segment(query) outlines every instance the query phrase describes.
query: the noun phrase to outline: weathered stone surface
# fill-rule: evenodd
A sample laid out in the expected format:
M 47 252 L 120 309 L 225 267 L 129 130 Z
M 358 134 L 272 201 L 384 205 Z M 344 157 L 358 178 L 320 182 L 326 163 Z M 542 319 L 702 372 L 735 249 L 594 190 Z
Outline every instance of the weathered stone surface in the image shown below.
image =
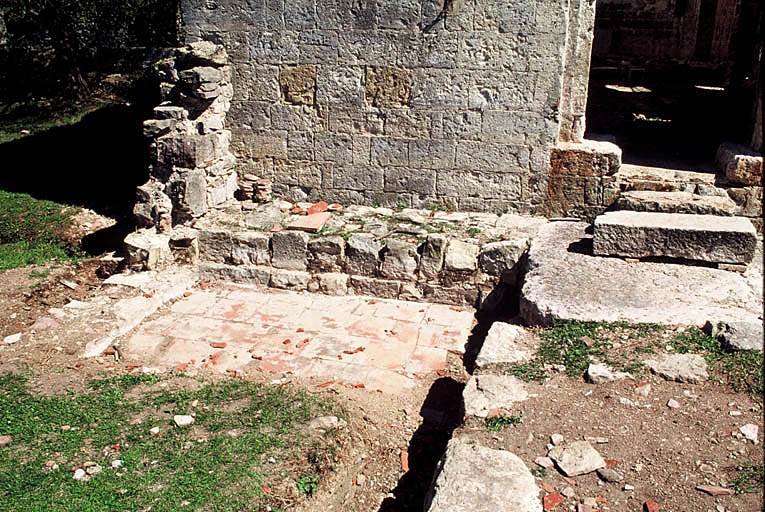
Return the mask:
M 708 377 L 707 364 L 702 356 L 695 354 L 667 354 L 658 359 L 648 359 L 643 362 L 655 373 L 668 380 L 680 382 L 697 383 L 705 381 Z
M 725 175 L 730 182 L 743 185 L 760 185 L 762 182 L 763 166 L 763 157 L 745 146 L 736 144 L 726 143 L 722 143 L 718 150 L 716 157 L 717 166 Z
M 705 321 L 758 321 L 763 308 L 761 288 L 757 290 L 756 285 L 762 281 L 762 277 L 752 279 L 751 286 L 746 278 L 736 273 L 705 267 L 642 262 L 628 263 L 621 259 L 592 256 L 589 251 L 590 237 L 584 233 L 589 224 L 574 222 L 553 222 L 542 226 L 530 246 L 527 262 L 528 268 L 521 296 L 520 313 L 528 324 L 549 324 L 556 320 L 648 322 L 672 325 L 703 325 Z
M 335 296 L 342 296 L 348 293 L 349 276 L 347 274 L 339 273 L 324 273 L 316 275 L 318 286 L 318 290 L 322 293 Z
M 327 236 L 311 239 L 308 244 L 308 248 L 310 253 L 309 266 L 312 270 L 316 270 L 322 272 L 337 272 L 342 270 L 345 254 L 345 240 L 340 236 Z
M 216 263 L 201 263 L 198 268 L 201 279 L 212 281 L 229 281 L 242 284 L 247 284 L 263 286 L 268 286 L 270 281 L 271 267 L 261 266 L 239 265 L 232 265 Z
M 384 67 L 367 67 L 366 72 L 366 97 L 367 103 L 376 107 L 405 107 L 409 106 L 411 90 L 411 80 L 410 71 L 406 69 L 382 66 Z
M 752 322 L 722 322 L 718 325 L 708 321 L 704 327 L 704 331 L 721 341 L 723 346 L 731 350 L 752 350 L 763 351 L 764 338 L 762 321 Z
M 278 268 L 292 270 L 305 270 L 307 267 L 307 246 L 309 238 L 308 234 L 298 231 L 283 231 L 272 234 L 272 265 Z
M 512 410 L 515 403 L 523 401 L 529 397 L 523 382 L 513 376 L 485 375 L 474 375 L 465 386 L 463 396 L 466 414 L 481 417 L 486 417 L 490 411 L 497 409 Z
M 254 212 L 248 213 L 245 218 L 247 225 L 258 229 L 269 230 L 276 224 L 280 223 L 283 215 L 279 208 L 273 204 L 268 204 Z
M 480 269 L 487 274 L 500 277 L 513 270 L 529 246 L 529 237 L 521 237 L 503 241 L 489 243 L 480 248 L 479 261 Z
M 502 510 L 517 512 L 542 512 L 542 505 L 538 497 L 539 490 L 531 473 L 519 457 L 505 450 L 494 450 L 469 443 L 459 438 L 454 438 L 449 441 L 446 452 L 438 464 L 435 472 L 433 486 L 426 497 L 424 511 L 429 512 L 462 512 L 468 510 L 475 512 L 494 512 Z
M 138 270 L 157 270 L 162 268 L 172 262 L 172 257 L 169 243 L 171 238 L 168 235 L 160 234 L 147 230 L 130 233 L 125 239 L 124 244 L 127 254 L 127 263 L 129 267 Z
M 311 274 L 307 272 L 302 271 L 279 269 L 272 269 L 271 276 L 270 286 L 277 288 L 298 291 L 306 290 L 311 279 Z
M 736 204 L 726 196 L 706 196 L 684 192 L 627 191 L 621 194 L 615 205 L 615 209 L 648 212 L 673 213 L 730 216 L 734 215 L 736 211 Z
M 443 266 L 448 240 L 446 236 L 439 234 L 433 234 L 428 236 L 422 247 L 422 252 L 419 269 L 420 275 L 423 280 L 430 281 L 436 279 Z
M 304 105 L 313 105 L 315 100 L 316 72 L 316 65 L 300 65 L 298 66 L 282 66 L 280 70 L 279 79 L 282 97 L 282 101 L 289 104 Z
M 628 164 L 622 164 L 619 170 L 614 176 L 615 180 L 628 190 L 676 191 L 685 191 L 690 188 L 691 193 L 700 184 L 714 186 L 716 177 L 713 173 L 704 173 L 688 171 L 682 171 L 653 167 Z
M 199 244 L 198 242 L 199 232 L 195 229 L 183 226 L 179 226 L 174 229 L 170 235 L 169 245 L 175 262 L 181 264 L 197 264 L 199 257 Z
M 228 56 L 224 47 L 209 41 L 197 41 L 176 50 L 176 61 L 179 68 L 184 69 L 199 66 L 224 66 L 228 61 Z
M 539 344 L 538 338 L 529 331 L 523 327 L 502 322 L 494 322 L 490 328 L 475 362 L 477 367 L 481 368 L 491 364 L 524 362 L 532 359 L 536 354 Z
M 330 212 L 319 212 L 308 215 L 299 217 L 287 225 L 287 229 L 304 231 L 310 233 L 318 233 L 322 228 L 330 219 L 332 215 Z
M 401 283 L 398 281 L 379 279 L 355 275 L 350 275 L 350 284 L 354 291 L 354 295 L 364 295 L 385 298 L 397 298 L 401 289 Z
M 451 239 L 447 247 L 444 260 L 444 267 L 446 270 L 459 271 L 473 271 L 477 269 L 477 259 L 479 252 L 479 247 L 474 244 L 460 241 L 460 240 Z
M 630 373 L 620 372 L 615 372 L 605 364 L 601 363 L 591 363 L 588 368 L 585 376 L 588 381 L 594 384 L 601 384 L 630 377 Z
M 373 276 L 377 274 L 379 261 L 379 254 L 383 246 L 380 242 L 376 240 L 370 235 L 353 235 L 346 241 L 346 271 L 350 274 Z
M 556 464 L 561 471 L 568 477 L 572 477 L 589 473 L 605 467 L 605 461 L 597 451 L 586 441 L 576 441 L 565 445 L 554 446 L 549 452 L 548 455 Z
M 249 265 L 268 265 L 270 261 L 269 243 L 271 238 L 270 234 L 251 231 L 245 232 L 236 232 L 231 234 L 232 243 L 231 250 L 231 261 L 236 264 Z
M 757 241 L 755 228 L 748 219 L 741 217 L 721 217 L 709 215 L 695 215 L 643 212 L 615 211 L 605 213 L 596 218 L 594 225 L 593 253 L 597 255 L 640 258 L 645 257 L 670 257 L 713 262 L 749 264 L 753 258 Z
M 402 280 L 416 280 L 416 274 L 419 256 L 417 252 L 417 246 L 411 243 L 395 239 L 388 239 L 382 254 L 382 262 L 380 268 L 380 272 L 381 276 L 391 279 Z

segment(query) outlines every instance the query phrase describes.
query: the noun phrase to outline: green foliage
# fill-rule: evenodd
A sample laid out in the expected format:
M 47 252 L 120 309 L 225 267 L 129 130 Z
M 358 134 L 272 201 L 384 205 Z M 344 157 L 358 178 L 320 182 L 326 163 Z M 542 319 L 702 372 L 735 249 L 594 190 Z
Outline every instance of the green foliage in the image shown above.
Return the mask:
M 49 201 L 35 199 L 26 194 L 6 192 L 0 190 L 0 271 L 32 264 L 41 264 L 53 259 L 65 260 L 79 257 L 79 251 L 64 240 L 63 235 L 72 222 L 71 217 L 76 212 L 75 208 L 65 206 Z
M 300 492 L 310 497 L 314 495 L 318 489 L 319 479 L 316 475 L 304 474 L 297 482 L 297 487 Z
M 332 404 L 303 393 L 239 380 L 207 385 L 199 389 L 139 388 L 160 381 L 156 376 L 127 376 L 90 382 L 90 391 L 49 396 L 34 396 L 28 391 L 25 379 L 17 376 L 0 375 L 0 415 L 3 433 L 13 436 L 13 442 L 0 451 L 0 511 L 28 512 L 45 510 L 68 511 L 142 511 L 150 505 L 153 512 L 185 510 L 223 511 L 246 510 L 265 510 L 272 500 L 261 491 L 267 481 L 284 478 L 264 463 L 271 455 L 286 460 L 297 460 L 308 444 L 298 424 L 334 408 Z M 87 461 L 97 462 L 104 470 L 86 482 L 73 480 L 69 468 L 81 465 Z M 174 426 L 172 415 L 194 411 L 194 427 L 181 429 Z M 304 480 L 305 488 L 314 492 L 319 478 Z M 149 428 L 160 427 L 159 436 L 149 436 Z M 59 469 L 47 469 L 46 461 L 58 463 Z M 111 461 L 122 460 L 122 468 L 112 468 Z
M 534 477 L 539 478 L 541 479 L 546 478 L 547 474 L 545 469 L 543 468 L 531 468 L 530 471 Z
M 751 493 L 758 492 L 762 492 L 763 486 L 765 486 L 765 466 L 763 463 L 755 464 L 745 464 L 736 468 L 736 474 L 732 482 L 732 485 L 737 494 Z
M 499 416 L 495 416 L 491 418 L 487 418 L 485 421 L 485 425 L 488 431 L 497 431 L 501 430 L 506 427 L 520 425 L 523 421 L 523 415 L 514 415 L 508 416 L 503 414 Z

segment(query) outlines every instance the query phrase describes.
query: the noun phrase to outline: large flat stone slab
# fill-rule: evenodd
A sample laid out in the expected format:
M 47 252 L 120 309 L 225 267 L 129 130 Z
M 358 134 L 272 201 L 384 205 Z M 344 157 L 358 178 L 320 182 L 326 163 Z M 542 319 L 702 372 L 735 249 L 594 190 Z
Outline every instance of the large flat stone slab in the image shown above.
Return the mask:
M 539 496 L 539 490 L 531 473 L 519 457 L 510 452 L 478 446 L 457 438 L 449 441 L 446 451 L 436 469 L 433 486 L 426 498 L 424 510 L 428 512 L 496 512 L 501 511 L 524 512 L 539 512 L 543 510 Z
M 510 411 L 516 402 L 525 401 L 529 396 L 524 383 L 514 376 L 492 375 L 474 375 L 467 383 L 463 392 L 463 397 L 466 415 L 481 417 L 487 417 L 491 411 L 500 410 Z
M 745 275 L 707 267 L 648 262 L 628 263 L 622 259 L 593 256 L 590 251 L 591 237 L 585 234 L 588 224 L 577 222 L 555 222 L 543 226 L 531 244 L 527 261 L 528 268 L 521 296 L 521 314 L 526 322 L 533 324 L 549 324 L 557 320 L 650 322 L 668 325 L 686 325 L 703 326 L 706 321 L 759 321 L 763 309 L 761 267 L 753 263 Z
M 648 212 L 612 211 L 599 216 L 595 219 L 594 226 L 593 253 L 597 255 L 639 258 L 648 257 L 669 257 L 720 263 L 747 264 L 753 260 L 757 239 L 756 230 L 748 219 L 741 217 L 722 217 L 711 215 L 698 215 Z
M 676 213 L 727 216 L 734 216 L 737 206 L 729 197 L 715 196 L 704 196 L 687 192 L 628 191 L 621 194 L 615 205 L 616 209 L 621 210 L 667 213 Z
M 493 323 L 489 330 L 475 362 L 477 368 L 482 368 L 491 364 L 506 363 L 516 363 L 530 360 L 535 356 L 539 345 L 539 339 L 528 330 L 520 326 L 497 321 Z

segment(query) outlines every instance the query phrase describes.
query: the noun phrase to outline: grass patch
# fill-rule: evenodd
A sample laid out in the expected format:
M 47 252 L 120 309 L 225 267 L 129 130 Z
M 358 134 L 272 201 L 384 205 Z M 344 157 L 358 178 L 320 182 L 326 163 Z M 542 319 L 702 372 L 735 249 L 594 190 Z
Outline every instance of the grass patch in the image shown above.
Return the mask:
M 88 391 L 48 397 L 32 396 L 23 377 L 0 376 L 0 433 L 13 436 L 13 443 L 0 450 L 0 511 L 126 511 L 149 510 L 156 511 L 197 510 L 214 511 L 259 510 L 284 506 L 277 490 L 290 479 L 297 486 L 299 473 L 292 476 L 289 466 L 268 463 L 269 458 L 306 467 L 308 450 L 317 451 L 316 440 L 312 444 L 301 426 L 311 419 L 331 411 L 334 404 L 300 392 L 235 379 L 193 388 L 174 389 L 170 380 L 167 388 L 135 388 L 158 383 L 158 376 L 128 376 L 91 382 Z M 103 470 L 86 481 L 74 481 L 71 468 L 96 462 Z M 174 414 L 193 414 L 196 420 L 191 427 L 179 428 L 172 423 Z M 149 435 L 151 427 L 160 427 L 159 436 Z M 115 460 L 121 460 L 120 467 L 112 467 Z M 326 444 L 332 441 L 320 437 L 320 443 Z M 55 462 L 59 469 L 49 467 Z
M 503 414 L 501 415 L 492 417 L 485 420 L 485 425 L 488 431 L 497 431 L 501 430 L 506 427 L 520 425 L 523 421 L 523 415 L 514 415 L 508 416 Z
M 611 359 L 609 353 L 614 339 L 631 343 L 650 336 L 664 328 L 653 324 L 637 324 L 594 322 L 568 322 L 556 324 L 552 327 L 541 330 L 539 336 L 541 341 L 536 357 L 529 362 L 500 365 L 499 369 L 524 381 L 543 381 L 548 375 L 548 367 L 553 366 L 563 367 L 568 375 L 574 377 L 581 376 L 587 369 L 593 358 L 613 366 L 617 370 L 640 373 L 643 366 L 641 361 L 634 357 L 634 353 L 642 346 L 640 344 L 635 348 L 631 357 Z
M 14 140 L 41 133 L 54 128 L 77 124 L 88 114 L 105 106 L 109 103 L 102 101 L 92 101 L 84 103 L 40 101 L 34 104 L 15 104 L 5 107 L 2 112 L 2 121 L 0 121 L 0 144 L 10 142 Z
M 732 481 L 732 486 L 737 494 L 751 493 L 758 492 L 762 492 L 763 486 L 765 486 L 765 465 L 760 464 L 745 464 L 734 469 L 736 473 Z
M 63 239 L 63 234 L 72 225 L 72 216 L 77 212 L 76 208 L 62 205 L 51 201 L 35 199 L 27 194 L 0 191 L 0 271 L 32 264 L 41 264 L 53 259 L 62 260 L 72 260 L 81 256 L 80 250 Z
M 676 353 L 700 353 L 717 374 L 721 375 L 725 380 L 735 391 L 748 393 L 757 401 L 762 402 L 765 391 L 763 384 L 763 353 L 759 351 L 744 350 L 726 351 L 718 339 L 708 335 L 699 329 L 692 328 L 675 336 L 670 345 Z

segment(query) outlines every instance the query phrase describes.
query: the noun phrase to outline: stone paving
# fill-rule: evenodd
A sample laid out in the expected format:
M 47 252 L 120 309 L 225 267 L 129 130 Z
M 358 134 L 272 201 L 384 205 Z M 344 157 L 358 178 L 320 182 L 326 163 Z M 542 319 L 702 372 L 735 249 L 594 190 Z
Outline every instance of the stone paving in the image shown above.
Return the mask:
M 333 382 L 394 394 L 414 386 L 415 378 L 445 369 L 448 351 L 463 353 L 474 321 L 475 311 L 471 308 L 362 297 L 334 297 L 269 289 L 265 290 L 220 284 L 191 292 L 171 306 L 168 311 L 141 325 L 121 346 L 122 356 L 149 366 L 157 366 L 192 373 L 203 369 L 218 372 L 265 372 L 273 374 L 290 374 L 316 380 L 318 384 Z

